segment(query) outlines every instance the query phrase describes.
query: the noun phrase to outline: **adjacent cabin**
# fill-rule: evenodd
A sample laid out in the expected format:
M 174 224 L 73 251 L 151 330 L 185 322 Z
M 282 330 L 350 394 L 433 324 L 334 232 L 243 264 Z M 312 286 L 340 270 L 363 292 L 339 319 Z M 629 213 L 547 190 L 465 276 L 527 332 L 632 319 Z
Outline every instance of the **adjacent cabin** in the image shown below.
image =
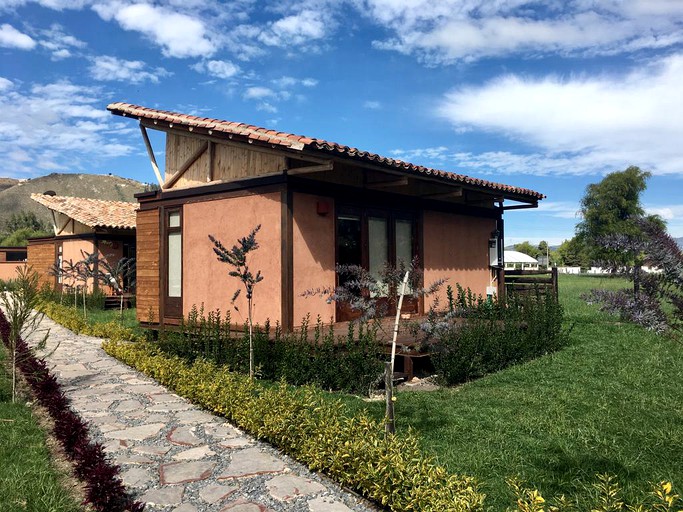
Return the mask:
M 142 107 L 124 103 L 113 103 L 107 107 L 111 114 L 133 118 L 139 125 L 160 190 L 137 194 L 137 304 L 139 321 L 151 326 L 176 323 L 195 306 L 210 310 L 232 311 L 231 298 L 241 283 L 228 275 L 229 267 L 216 259 L 208 235 L 213 235 L 229 248 L 258 225 L 262 225 L 256 239 L 261 247 L 251 255 L 252 269 L 261 271 L 264 277 L 254 292 L 256 322 L 278 322 L 286 329 L 294 328 L 306 314 L 337 322 L 352 318 L 352 310 L 316 297 L 304 297 L 304 292 L 321 287 L 334 287 L 338 282 L 337 265 L 359 264 L 374 274 L 386 264 L 396 265 L 417 258 L 424 269 L 424 282 L 428 284 L 444 277 L 479 294 L 493 294 L 502 289 L 504 211 L 535 207 L 544 196 L 535 191 L 419 166 L 331 142 L 243 124 Z M 160 171 L 147 131 L 151 129 L 165 133 L 165 169 Z M 429 305 L 418 299 L 404 301 L 405 313 L 422 314 Z M 240 313 L 247 311 L 241 296 L 235 304 Z M 243 318 L 233 311 L 232 320 L 238 324 Z
M 4 247 L 0 247 L 0 280 L 6 281 L 17 277 L 16 270 L 18 266 L 24 265 L 27 260 L 27 247 L 12 247 L 6 246 Z
M 96 254 L 98 259 L 106 259 L 112 268 L 121 258 L 135 258 L 135 226 L 137 203 L 110 201 L 46 194 L 32 194 L 31 199 L 48 208 L 52 215 L 54 236 L 29 239 L 28 260 L 39 275 L 40 282 L 58 288 L 72 284 L 63 281 L 63 276 L 55 271 L 56 267 L 64 269 L 68 263 L 75 263 L 84 259 L 84 254 Z M 91 281 L 88 285 L 90 291 L 100 284 Z

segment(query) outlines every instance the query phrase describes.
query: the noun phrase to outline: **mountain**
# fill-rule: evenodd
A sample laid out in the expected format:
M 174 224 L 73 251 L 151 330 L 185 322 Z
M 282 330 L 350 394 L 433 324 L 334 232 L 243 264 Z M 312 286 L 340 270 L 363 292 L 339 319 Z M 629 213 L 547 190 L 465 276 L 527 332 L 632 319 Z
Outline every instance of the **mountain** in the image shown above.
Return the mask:
M 683 237 L 679 237 L 674 239 L 678 244 L 681 249 L 683 249 Z
M 19 183 L 20 181 L 21 180 L 10 178 L 0 178 L 0 191 L 1 191 L 5 190 Z
M 49 175 L 20 181 L 9 178 L 0 178 L 0 227 L 15 213 L 24 212 L 32 212 L 48 226 L 52 226 L 52 218 L 48 209 L 32 200 L 29 196 L 33 193 L 43 193 L 47 191 L 54 191 L 57 195 L 82 197 L 98 199 L 135 202 L 134 194 L 145 191 L 145 184 L 134 180 L 111 175 L 79 174 L 62 174 L 54 173 Z M 4 184 L 10 185 L 3 189 Z

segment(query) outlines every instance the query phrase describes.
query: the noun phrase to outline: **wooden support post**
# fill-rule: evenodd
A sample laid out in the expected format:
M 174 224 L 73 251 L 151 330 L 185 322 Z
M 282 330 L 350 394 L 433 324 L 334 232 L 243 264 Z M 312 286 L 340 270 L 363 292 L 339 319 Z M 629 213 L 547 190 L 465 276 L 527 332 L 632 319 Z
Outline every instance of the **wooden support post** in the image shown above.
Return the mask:
M 559 296 L 558 275 L 558 271 L 557 267 L 552 267 L 552 273 L 551 275 L 553 292 L 556 300 L 559 301 Z
M 208 141 L 208 169 L 207 182 L 213 181 L 214 171 L 214 155 L 215 151 L 214 149 L 215 143 L 212 141 Z
M 386 401 L 385 435 L 391 434 L 395 433 L 394 404 L 393 397 L 393 383 L 392 362 L 385 362 L 385 379 Z
M 160 173 L 150 141 L 145 127 L 140 123 L 140 128 L 150 160 L 151 165 L 154 171 L 160 187 L 164 185 L 164 181 Z

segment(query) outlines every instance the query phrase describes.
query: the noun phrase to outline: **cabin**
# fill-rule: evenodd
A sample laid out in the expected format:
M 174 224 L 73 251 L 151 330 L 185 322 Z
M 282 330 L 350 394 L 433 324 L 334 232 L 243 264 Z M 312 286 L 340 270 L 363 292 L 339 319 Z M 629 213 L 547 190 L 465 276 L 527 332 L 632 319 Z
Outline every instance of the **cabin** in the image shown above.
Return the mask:
M 38 274 L 41 283 L 58 289 L 75 283 L 64 282 L 63 276 L 55 272 L 55 265 L 62 269 L 66 268 L 67 262 L 75 263 L 83 259 L 85 254 L 97 254 L 96 267 L 99 260 L 104 259 L 113 267 L 122 258 L 135 258 L 135 226 L 137 203 L 99 200 L 78 197 L 60 196 L 49 194 L 31 194 L 31 199 L 49 209 L 52 215 L 54 236 L 29 239 L 28 250 L 28 260 Z M 100 284 L 91 280 L 87 283 L 89 291 L 99 288 Z M 114 290 L 106 289 L 104 293 L 110 293 Z
M 5 247 L 0 247 L 0 280 L 7 281 L 17 277 L 16 271 L 17 267 L 25 264 L 27 260 L 27 248 L 25 247 L 3 246 Z
M 229 248 L 260 224 L 257 240 L 261 248 L 250 254 L 252 270 L 261 270 L 263 278 L 254 291 L 254 321 L 278 323 L 286 330 L 294 329 L 307 314 L 336 322 L 352 319 L 354 311 L 318 297 L 305 296 L 305 291 L 338 285 L 337 265 L 358 264 L 374 273 L 387 264 L 394 265 L 417 258 L 424 270 L 423 281 L 428 284 L 443 278 L 483 294 L 494 294 L 503 289 L 503 259 L 504 211 L 536 207 L 545 196 L 535 191 L 411 164 L 328 141 L 223 120 L 206 118 L 115 102 L 107 107 L 112 114 L 133 119 L 139 126 L 160 189 L 137 195 L 137 292 L 138 320 L 151 327 L 176 324 L 195 306 L 210 310 L 231 311 L 235 324 L 247 319 L 243 293 L 232 306 L 231 298 L 241 284 L 227 273 L 232 269 L 217 260 L 208 235 L 212 235 Z M 160 170 L 147 130 L 156 130 L 165 135 L 165 168 Z M 403 305 L 405 314 L 422 314 L 430 305 L 410 297 Z

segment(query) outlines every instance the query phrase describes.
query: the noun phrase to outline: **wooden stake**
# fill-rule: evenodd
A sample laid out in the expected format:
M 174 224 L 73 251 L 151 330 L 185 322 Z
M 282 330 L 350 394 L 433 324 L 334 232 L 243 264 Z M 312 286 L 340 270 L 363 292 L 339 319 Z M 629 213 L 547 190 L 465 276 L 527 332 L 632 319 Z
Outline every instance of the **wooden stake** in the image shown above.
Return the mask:
M 393 371 L 391 362 L 385 362 L 385 380 L 386 402 L 385 434 L 385 436 L 395 433 L 394 404 L 393 399 Z

